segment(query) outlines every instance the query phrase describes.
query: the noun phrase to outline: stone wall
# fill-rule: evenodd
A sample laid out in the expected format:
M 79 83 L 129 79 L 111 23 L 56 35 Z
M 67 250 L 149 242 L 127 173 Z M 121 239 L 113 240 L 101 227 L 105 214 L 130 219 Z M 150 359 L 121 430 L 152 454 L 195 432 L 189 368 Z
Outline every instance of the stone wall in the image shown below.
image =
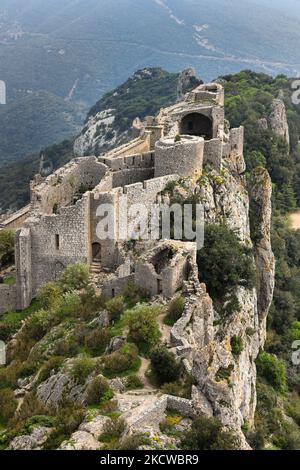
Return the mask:
M 105 155 L 108 157 L 129 156 L 138 154 L 139 153 L 145 153 L 151 151 L 151 131 L 146 131 L 143 135 L 117 148 L 112 150 Z
M 98 161 L 96 157 L 83 157 L 74 159 L 68 164 L 51 175 L 38 185 L 32 185 L 31 190 L 31 195 L 32 207 L 44 214 L 52 214 L 54 210 L 73 203 L 74 198 L 83 187 L 89 188 L 93 188 L 99 183 L 106 173 L 108 169 L 104 164 Z
M 165 138 L 157 142 L 155 148 L 155 176 L 157 177 L 170 174 L 177 174 L 181 177 L 198 177 L 201 175 L 203 166 L 204 139 L 196 136 L 181 136 L 181 140 L 176 142 L 173 138 Z
M 28 214 L 31 208 L 31 205 L 27 205 L 9 216 L 3 220 L 0 224 L 0 230 L 3 229 L 17 229 L 21 228 L 28 216 Z
M 221 170 L 222 166 L 222 143 L 220 139 L 211 139 L 213 140 L 205 141 L 204 146 L 204 164 L 208 163 L 208 164 L 212 165 L 215 170 L 219 172 Z
M 106 166 L 114 171 L 125 169 L 150 168 L 154 167 L 154 152 L 150 151 L 152 152 L 148 152 L 141 154 L 136 154 L 128 156 L 104 157 L 99 157 L 99 161 L 105 164 Z
M 85 263 L 89 263 L 91 259 L 90 228 L 90 219 L 89 215 L 90 203 L 89 192 L 73 206 L 62 208 L 60 214 L 54 215 L 45 215 L 29 220 L 29 224 L 31 233 L 32 261 L 32 290 L 34 295 L 36 291 L 42 284 L 51 280 L 55 280 L 59 275 L 67 266 L 78 262 Z
M 128 284 L 133 283 L 134 283 L 135 279 L 134 278 L 134 274 L 128 276 L 116 278 L 111 280 L 112 281 L 107 282 L 103 285 L 102 292 L 106 298 L 112 298 L 116 296 L 121 295 L 124 289 Z
M 32 246 L 31 233 L 30 229 L 25 227 L 20 230 L 16 233 L 15 253 L 17 276 L 17 291 L 18 289 L 17 301 L 19 309 L 23 309 L 27 308 L 30 304 L 33 296 L 32 287 L 32 279 L 33 275 L 32 268 Z
M 0 314 L 2 314 L 9 311 L 13 311 L 17 309 L 17 289 L 16 285 L 11 286 L 7 285 L 0 285 Z

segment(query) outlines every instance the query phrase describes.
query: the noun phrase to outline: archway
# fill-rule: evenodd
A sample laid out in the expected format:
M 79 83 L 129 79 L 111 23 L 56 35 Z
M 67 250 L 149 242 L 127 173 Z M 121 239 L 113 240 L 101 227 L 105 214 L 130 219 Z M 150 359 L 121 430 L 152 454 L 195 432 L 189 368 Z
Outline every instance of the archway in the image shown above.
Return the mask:
M 101 261 L 102 254 L 101 251 L 101 245 L 98 243 L 93 243 L 92 246 L 92 255 L 93 261 Z
M 211 140 L 213 137 L 213 127 L 211 119 L 201 114 L 197 113 L 192 113 L 187 115 L 182 119 L 180 129 L 180 133 L 183 135 L 192 135 L 202 137 L 206 140 Z

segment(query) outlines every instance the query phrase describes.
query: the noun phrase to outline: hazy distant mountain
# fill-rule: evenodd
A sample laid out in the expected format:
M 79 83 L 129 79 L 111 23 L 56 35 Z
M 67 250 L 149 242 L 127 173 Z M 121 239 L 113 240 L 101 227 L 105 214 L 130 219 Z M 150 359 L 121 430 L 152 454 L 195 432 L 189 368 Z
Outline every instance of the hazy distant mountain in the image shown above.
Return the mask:
M 206 80 L 242 69 L 249 68 L 274 74 L 281 73 L 296 75 L 300 66 L 300 32 L 299 28 L 300 2 L 295 0 L 280 1 L 276 0 L 62 0 L 0 0 L 0 79 L 7 82 L 8 103 L 25 99 L 33 91 L 45 91 L 57 96 L 61 101 L 60 107 L 69 113 L 69 102 L 83 102 L 87 107 L 96 102 L 103 94 L 121 83 L 136 70 L 148 66 L 160 66 L 172 72 L 192 66 L 201 77 Z M 46 142 L 41 136 L 46 133 L 51 138 L 51 126 L 40 128 L 41 134 L 35 138 L 35 143 L 42 147 Z M 19 155 L 20 142 L 11 141 L 11 155 Z M 17 136 L 20 129 L 11 124 L 11 135 Z M 24 127 L 23 135 L 27 134 L 25 119 L 19 119 Z M 0 125 L 0 142 L 4 139 Z M 10 158 L 8 154 L 3 156 L 6 160 Z

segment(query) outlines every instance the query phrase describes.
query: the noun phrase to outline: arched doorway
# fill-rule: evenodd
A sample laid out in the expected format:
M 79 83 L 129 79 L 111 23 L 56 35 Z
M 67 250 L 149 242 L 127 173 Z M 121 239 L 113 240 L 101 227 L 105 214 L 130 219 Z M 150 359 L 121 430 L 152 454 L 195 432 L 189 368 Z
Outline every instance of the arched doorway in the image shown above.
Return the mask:
M 213 137 L 213 127 L 211 119 L 201 114 L 197 113 L 192 113 L 187 115 L 182 119 L 180 129 L 180 133 L 183 135 L 192 135 L 202 137 L 206 140 L 211 140 Z
M 97 261 L 100 262 L 102 257 L 101 249 L 101 245 L 98 243 L 93 243 L 92 246 L 92 255 L 93 261 Z

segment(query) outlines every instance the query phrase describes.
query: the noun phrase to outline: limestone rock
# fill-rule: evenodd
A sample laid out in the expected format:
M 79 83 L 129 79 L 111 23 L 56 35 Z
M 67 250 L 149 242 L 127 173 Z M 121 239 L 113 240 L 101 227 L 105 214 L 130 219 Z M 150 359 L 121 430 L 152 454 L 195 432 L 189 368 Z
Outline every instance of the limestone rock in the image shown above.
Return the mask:
M 112 338 L 108 347 L 107 348 L 106 352 L 108 353 L 112 353 L 120 349 L 124 345 L 126 341 L 126 337 L 119 336 L 115 336 L 117 337 Z
M 61 401 L 64 398 L 71 400 L 71 401 L 83 403 L 85 397 L 84 393 L 88 382 L 88 380 L 86 384 L 77 384 L 67 372 L 60 372 L 54 375 L 53 375 L 47 380 L 41 384 L 39 386 L 37 390 L 37 397 L 46 405 L 52 405 L 57 406 Z
M 120 378 L 114 378 L 109 381 L 110 388 L 115 392 L 119 393 L 123 393 L 125 390 L 125 386 L 123 382 Z
M 110 322 L 109 317 L 109 313 L 105 310 L 98 315 L 100 316 L 98 316 L 89 323 L 89 325 L 93 327 L 97 326 L 101 327 L 105 327 L 109 326 Z
M 97 450 L 101 447 L 100 446 L 99 440 L 98 442 L 93 435 L 85 431 L 78 431 L 74 433 L 73 433 L 71 437 L 68 441 L 64 441 L 61 445 L 59 449 L 60 450 Z
M 281 137 L 285 140 L 288 145 L 290 144 L 289 129 L 286 112 L 285 103 L 280 99 L 275 99 L 272 104 L 272 109 L 271 113 L 269 117 L 270 126 L 273 131 L 277 136 Z
M 93 419 L 89 421 L 86 421 L 81 424 L 79 428 L 79 431 L 84 431 L 94 436 L 95 439 L 99 439 L 97 438 L 104 432 L 104 428 L 106 424 L 110 421 L 110 418 L 100 415 L 98 416 L 97 416 Z
M 40 426 L 34 428 L 30 435 L 24 435 L 14 438 L 9 447 L 10 450 L 40 450 L 47 439 L 52 430 L 51 428 L 44 427 Z

